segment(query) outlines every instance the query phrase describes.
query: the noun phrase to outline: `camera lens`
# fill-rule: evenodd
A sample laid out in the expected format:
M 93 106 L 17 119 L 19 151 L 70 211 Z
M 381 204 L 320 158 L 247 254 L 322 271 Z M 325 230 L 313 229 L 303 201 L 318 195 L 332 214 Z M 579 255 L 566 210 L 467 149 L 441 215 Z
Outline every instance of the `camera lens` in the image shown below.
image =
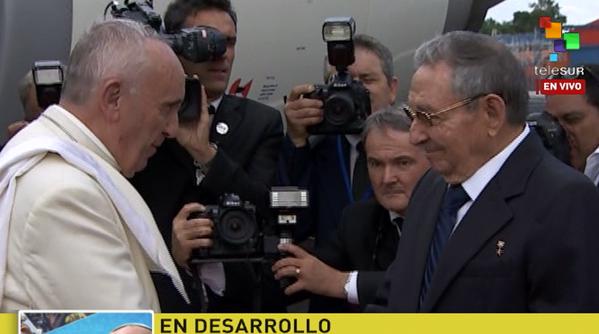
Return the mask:
M 220 222 L 216 227 L 222 240 L 231 244 L 239 245 L 247 242 L 256 234 L 257 228 L 257 224 L 255 220 L 245 212 L 240 210 L 230 210 L 223 214 Z
M 324 108 L 324 117 L 331 125 L 338 126 L 342 126 L 348 123 L 353 119 L 355 115 L 353 99 L 346 94 L 338 93 L 332 95 L 326 100 Z

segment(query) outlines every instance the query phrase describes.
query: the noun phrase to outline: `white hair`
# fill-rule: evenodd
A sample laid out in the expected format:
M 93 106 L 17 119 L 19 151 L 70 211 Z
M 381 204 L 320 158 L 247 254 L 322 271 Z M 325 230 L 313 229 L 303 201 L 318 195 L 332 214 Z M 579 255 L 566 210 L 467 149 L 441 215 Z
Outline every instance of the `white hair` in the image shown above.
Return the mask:
M 144 42 L 149 38 L 158 40 L 157 34 L 150 28 L 131 20 L 115 19 L 93 24 L 82 36 L 72 50 L 63 86 L 62 96 L 72 102 L 80 104 L 86 100 L 101 80 L 111 76 L 121 76 L 134 83 L 141 70 L 147 61 Z

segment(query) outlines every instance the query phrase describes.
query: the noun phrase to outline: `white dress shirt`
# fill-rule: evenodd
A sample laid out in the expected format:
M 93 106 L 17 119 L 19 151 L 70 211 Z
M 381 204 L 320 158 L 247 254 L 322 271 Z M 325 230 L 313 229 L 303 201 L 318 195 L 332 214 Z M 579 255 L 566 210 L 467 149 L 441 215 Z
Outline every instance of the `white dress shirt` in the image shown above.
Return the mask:
M 453 232 L 457 228 L 463 218 L 473 203 L 491 180 L 499 171 L 507 159 L 530 132 L 528 125 L 525 125 L 523 131 L 508 145 L 501 151 L 483 165 L 469 178 L 461 184 L 464 189 L 471 199 L 467 202 L 458 210 L 456 224 L 454 227 Z
M 586 163 L 584 173 L 586 175 L 592 180 L 595 185 L 599 185 L 599 146 L 598 146 L 595 151 L 588 156 L 586 160 Z

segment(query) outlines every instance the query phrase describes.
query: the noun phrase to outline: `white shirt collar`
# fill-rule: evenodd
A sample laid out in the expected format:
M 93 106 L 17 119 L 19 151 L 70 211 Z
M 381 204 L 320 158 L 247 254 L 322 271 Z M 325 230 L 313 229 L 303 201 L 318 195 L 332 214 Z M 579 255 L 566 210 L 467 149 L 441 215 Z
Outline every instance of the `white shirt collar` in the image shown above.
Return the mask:
M 392 221 L 396 218 L 402 218 L 404 217 L 399 214 L 395 212 L 388 210 L 387 210 L 389 214 L 390 220 Z
M 346 134 L 345 136 L 347 140 L 350 144 L 353 150 L 356 146 L 361 139 L 361 136 L 356 134 Z
M 585 167 L 584 174 L 590 178 L 596 185 L 599 184 L 599 145 L 587 158 Z
M 475 172 L 472 176 L 462 183 L 464 189 L 470 197 L 472 202 L 474 202 L 490 181 L 498 172 L 507 159 L 530 132 L 528 125 L 525 126 L 521 133 L 508 145 L 504 149 L 489 160 Z
M 211 102 L 210 101 L 210 105 L 212 105 L 214 107 L 215 111 L 218 110 L 218 106 L 219 108 L 221 101 L 222 103 L 223 97 L 225 95 L 221 95 L 219 98 Z

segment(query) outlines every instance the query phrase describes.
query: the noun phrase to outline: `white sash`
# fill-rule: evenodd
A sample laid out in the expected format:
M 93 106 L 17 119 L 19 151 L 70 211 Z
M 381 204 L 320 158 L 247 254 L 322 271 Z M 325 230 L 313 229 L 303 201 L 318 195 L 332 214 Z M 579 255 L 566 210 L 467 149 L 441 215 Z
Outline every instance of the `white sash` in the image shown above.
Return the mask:
M 16 178 L 24 174 L 37 163 L 49 152 L 58 154 L 67 162 L 94 178 L 106 192 L 130 230 L 159 271 L 170 276 L 174 285 L 185 300 L 189 303 L 189 299 L 185 291 L 182 281 L 171 257 L 168 252 L 160 252 L 161 240 L 156 240 L 156 233 L 153 233 L 148 224 L 153 222 L 146 222 L 143 217 L 132 208 L 127 199 L 118 189 L 109 176 L 90 155 L 73 142 L 51 137 L 38 137 L 13 147 L 4 149 L 0 155 L 0 305 L 4 294 L 4 284 L 6 269 L 8 242 L 8 232 L 15 192 Z

